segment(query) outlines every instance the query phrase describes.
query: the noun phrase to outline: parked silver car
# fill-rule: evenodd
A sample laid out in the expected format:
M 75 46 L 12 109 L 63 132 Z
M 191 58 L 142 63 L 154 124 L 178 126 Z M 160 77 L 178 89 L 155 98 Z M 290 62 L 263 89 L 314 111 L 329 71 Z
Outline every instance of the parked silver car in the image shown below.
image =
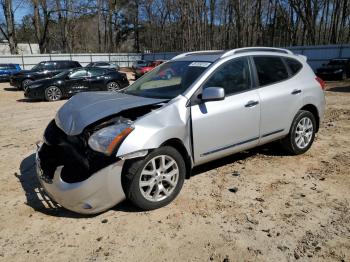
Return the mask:
M 120 93 L 97 92 L 79 94 L 73 97 L 61 107 L 55 118 L 48 126 L 44 134 L 44 141 L 39 147 L 37 154 L 37 171 L 40 182 L 47 193 L 63 207 L 81 213 L 98 213 L 112 207 L 126 198 L 143 210 L 151 210 L 168 204 L 179 194 L 185 179 L 190 177 L 193 167 L 231 154 L 277 140 L 280 140 L 290 154 L 301 154 L 308 150 L 312 144 L 325 110 L 324 84 L 313 72 L 307 63 L 305 57 L 296 55 L 285 49 L 267 48 L 243 48 L 230 51 L 207 51 L 182 54 L 157 67 Z

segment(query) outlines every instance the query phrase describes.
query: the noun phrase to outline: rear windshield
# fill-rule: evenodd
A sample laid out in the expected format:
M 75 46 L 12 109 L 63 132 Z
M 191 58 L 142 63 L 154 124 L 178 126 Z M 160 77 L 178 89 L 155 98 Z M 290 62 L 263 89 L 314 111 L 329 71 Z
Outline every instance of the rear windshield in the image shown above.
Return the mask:
M 188 89 L 193 82 L 209 67 L 211 63 L 207 62 L 179 61 L 171 61 L 163 64 L 157 67 L 135 82 L 130 86 L 124 90 L 125 93 L 138 96 L 171 99 L 181 94 Z

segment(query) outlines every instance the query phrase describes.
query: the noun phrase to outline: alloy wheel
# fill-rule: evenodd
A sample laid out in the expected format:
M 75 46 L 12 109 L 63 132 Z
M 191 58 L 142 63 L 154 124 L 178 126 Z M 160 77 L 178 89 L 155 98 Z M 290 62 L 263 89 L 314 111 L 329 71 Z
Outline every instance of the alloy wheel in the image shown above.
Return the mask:
M 152 202 L 156 202 L 161 201 L 169 197 L 173 192 L 177 185 L 179 178 L 179 169 L 176 161 L 171 156 L 167 155 L 159 155 L 149 160 L 142 170 L 139 182 L 139 188 L 144 198 Z
M 57 87 L 49 87 L 46 92 L 46 93 L 48 100 L 52 101 L 56 101 L 61 99 L 62 95 L 62 94 L 61 90 Z
M 311 119 L 307 117 L 303 117 L 298 123 L 296 128 L 295 135 L 295 142 L 297 146 L 301 149 L 303 149 L 307 147 L 312 139 L 313 133 L 313 125 Z
M 107 87 L 108 91 L 110 91 L 115 92 L 119 90 L 120 88 L 118 84 L 119 83 L 113 82 L 109 82 L 111 83 L 108 83 Z

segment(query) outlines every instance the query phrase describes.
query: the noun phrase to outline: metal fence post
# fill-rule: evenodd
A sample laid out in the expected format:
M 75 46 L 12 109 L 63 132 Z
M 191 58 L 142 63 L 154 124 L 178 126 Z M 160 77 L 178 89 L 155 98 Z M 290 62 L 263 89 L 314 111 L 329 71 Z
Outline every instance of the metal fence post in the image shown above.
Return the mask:
M 343 45 L 340 45 L 339 50 L 339 55 L 338 53 L 339 58 L 342 58 Z
M 25 69 L 24 59 L 23 54 L 23 52 L 21 57 L 22 59 L 22 68 Z
M 90 62 L 92 62 L 92 54 L 90 52 Z

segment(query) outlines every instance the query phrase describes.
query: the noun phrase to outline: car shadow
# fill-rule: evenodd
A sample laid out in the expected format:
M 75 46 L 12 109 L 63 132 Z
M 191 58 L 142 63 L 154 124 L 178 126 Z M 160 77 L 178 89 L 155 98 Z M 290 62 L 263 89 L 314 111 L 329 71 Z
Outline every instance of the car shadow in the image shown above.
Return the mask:
M 328 88 L 327 87 L 326 91 L 333 92 L 349 93 L 350 91 L 350 85 L 346 86 L 340 86 Z
M 213 169 L 219 168 L 228 164 L 231 164 L 240 161 L 242 161 L 259 154 L 267 156 L 286 156 L 288 155 L 279 142 L 276 142 L 260 146 L 252 149 L 233 154 L 223 158 L 206 163 L 198 166 L 194 168 L 191 174 L 191 177 L 198 175 Z
M 26 204 L 32 208 L 36 211 L 51 216 L 73 218 L 86 218 L 98 216 L 99 214 L 92 215 L 88 215 L 80 214 L 70 211 L 62 207 L 50 198 L 45 192 L 37 178 L 36 173 L 35 154 L 33 153 L 22 160 L 20 167 L 20 174 L 15 174 L 19 181 L 25 193 L 26 199 Z M 113 210 L 123 212 L 143 212 L 135 207 L 128 201 L 123 201 L 111 209 Z
M 86 218 L 98 216 L 100 214 L 91 215 L 77 214 L 62 207 L 50 198 L 43 189 L 36 176 L 35 154 L 33 153 L 22 160 L 20 167 L 20 174 L 15 174 L 21 184 L 22 187 L 25 192 L 26 200 L 26 204 L 38 212 L 51 216 L 73 218 Z M 278 143 L 275 143 L 264 146 L 234 154 L 224 158 L 195 167 L 192 173 L 192 177 L 222 166 L 239 161 L 244 160 L 255 155 L 260 154 L 274 156 L 279 156 L 286 155 Z M 139 209 L 126 200 L 110 209 L 115 211 L 131 213 L 138 213 L 143 211 Z
M 15 87 L 5 87 L 4 90 L 7 91 L 13 91 L 11 92 L 16 91 L 21 91 L 21 90 Z
M 29 103 L 44 102 L 44 100 L 38 99 L 22 98 L 24 99 L 20 99 L 16 100 L 18 102 Z

